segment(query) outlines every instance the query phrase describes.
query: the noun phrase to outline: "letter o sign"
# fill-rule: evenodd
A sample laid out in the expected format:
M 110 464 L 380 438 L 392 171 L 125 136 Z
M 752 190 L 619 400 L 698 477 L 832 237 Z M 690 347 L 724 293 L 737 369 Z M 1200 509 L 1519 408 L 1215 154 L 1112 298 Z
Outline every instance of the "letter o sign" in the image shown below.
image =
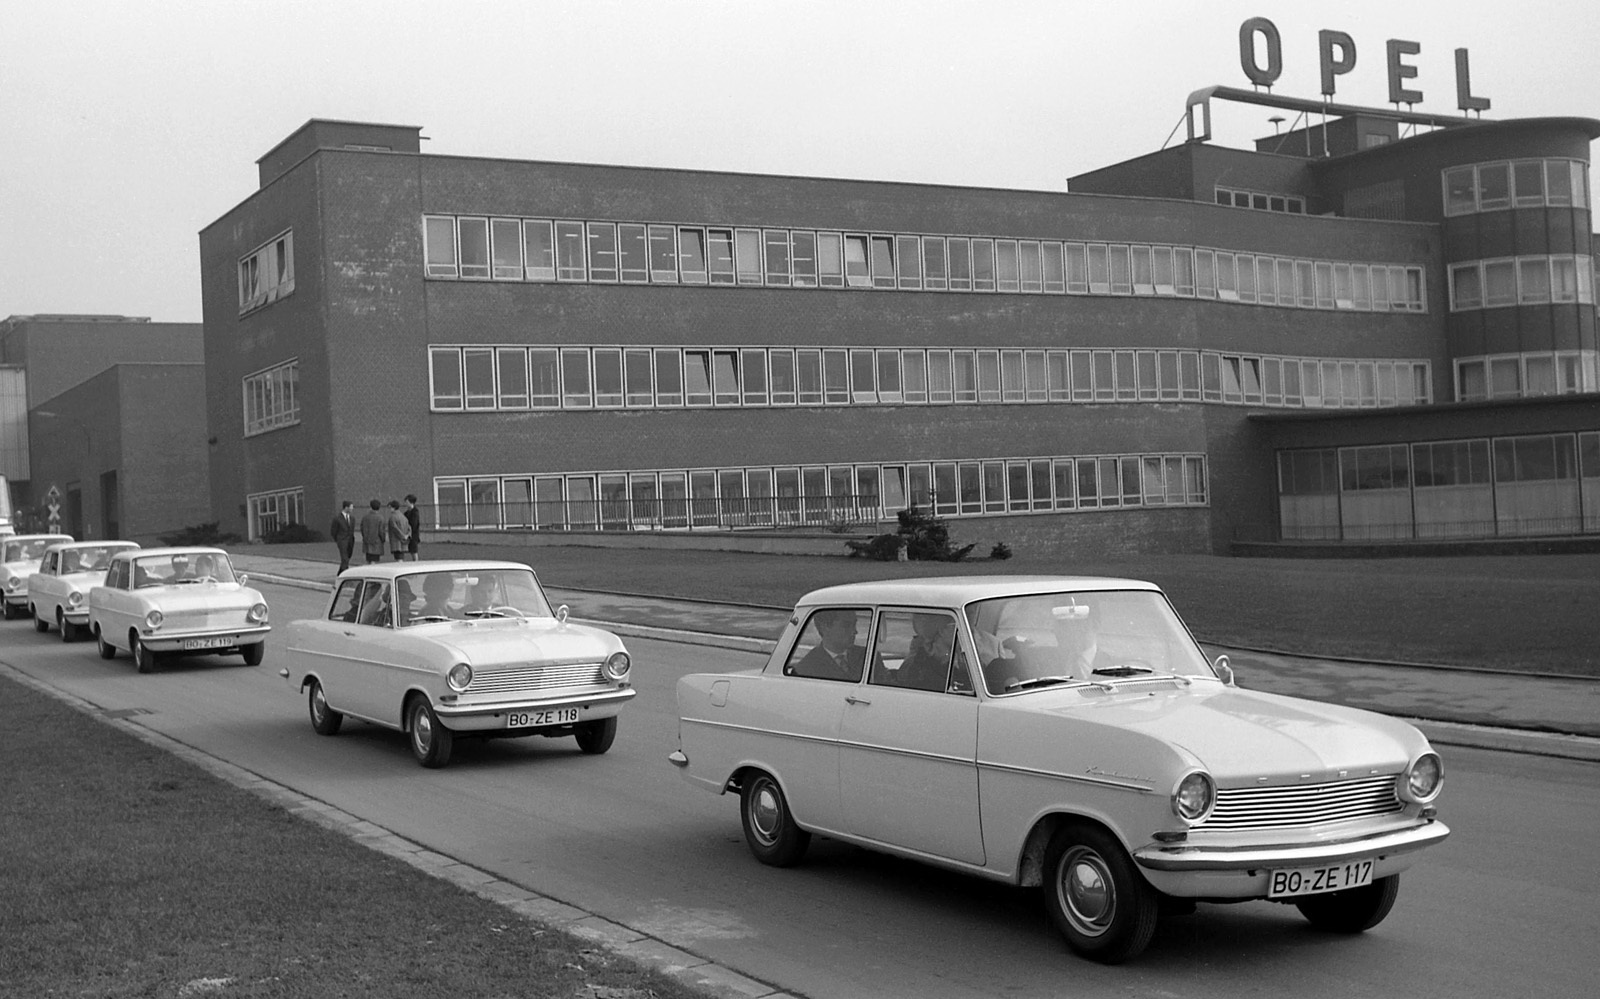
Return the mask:
M 1282 74 L 1281 37 L 1273 22 L 1263 17 L 1252 17 L 1241 23 L 1239 34 L 1241 67 L 1246 76 L 1253 84 L 1270 87 Z M 1265 39 L 1267 66 L 1263 69 L 1256 61 L 1254 40 L 1258 33 Z

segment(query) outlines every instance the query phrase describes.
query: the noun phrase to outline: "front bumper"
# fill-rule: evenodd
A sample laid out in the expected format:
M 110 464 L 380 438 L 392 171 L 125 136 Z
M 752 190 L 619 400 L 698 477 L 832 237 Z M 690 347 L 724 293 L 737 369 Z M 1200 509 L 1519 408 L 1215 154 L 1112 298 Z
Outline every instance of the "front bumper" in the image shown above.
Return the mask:
M 496 702 L 460 704 L 435 700 L 433 706 L 437 717 L 453 732 L 482 732 L 508 728 L 507 715 L 550 711 L 565 708 L 577 708 L 579 712 L 578 723 L 616 716 L 624 703 L 636 696 L 637 691 L 630 687 L 599 692 L 589 691 L 568 695 L 534 699 L 524 698 Z
M 28 593 L 24 590 L 14 591 L 7 590 L 4 594 L 5 603 L 13 607 L 25 608 L 29 601 Z
M 89 618 L 89 610 L 87 604 L 82 604 L 75 608 L 63 607 L 63 615 L 68 622 L 78 625 L 87 625 Z
M 149 649 L 156 652 L 187 651 L 203 652 L 210 651 L 224 651 L 241 646 L 255 644 L 263 640 L 270 631 L 270 625 L 235 629 L 212 629 L 176 632 L 163 632 L 147 633 L 141 629 L 139 641 Z M 216 645 L 199 648 L 185 648 L 185 642 L 200 641 L 213 641 L 220 638 L 232 638 L 231 643 L 224 645 Z
M 1374 860 L 1374 877 L 1385 877 L 1410 867 L 1419 851 L 1446 840 L 1450 831 L 1441 821 L 1422 819 L 1404 827 L 1313 843 L 1234 847 L 1199 846 L 1190 844 L 1152 844 L 1133 852 L 1133 858 L 1152 885 L 1163 892 L 1180 897 L 1241 899 L 1266 897 L 1271 870 L 1329 866 L 1360 860 Z

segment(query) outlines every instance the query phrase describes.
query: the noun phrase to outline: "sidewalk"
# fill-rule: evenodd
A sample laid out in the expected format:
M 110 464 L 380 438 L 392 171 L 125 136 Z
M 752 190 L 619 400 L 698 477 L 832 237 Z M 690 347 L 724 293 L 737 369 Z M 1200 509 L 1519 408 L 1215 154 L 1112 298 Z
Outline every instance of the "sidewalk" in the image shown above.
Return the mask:
M 1406 718 L 1423 730 L 1437 744 L 1467 746 L 1600 761 L 1600 680 L 1555 678 L 1442 667 L 1348 662 L 1208 646 L 1209 654 L 1227 653 L 1242 687 L 1354 706 Z M 625 636 L 654 638 L 768 652 L 790 613 L 785 609 L 552 588 L 546 587 L 552 601 L 568 604 L 575 618 L 604 626 Z M 261 582 L 330 590 L 336 566 L 331 562 L 279 557 L 247 551 L 233 554 L 234 565 Z

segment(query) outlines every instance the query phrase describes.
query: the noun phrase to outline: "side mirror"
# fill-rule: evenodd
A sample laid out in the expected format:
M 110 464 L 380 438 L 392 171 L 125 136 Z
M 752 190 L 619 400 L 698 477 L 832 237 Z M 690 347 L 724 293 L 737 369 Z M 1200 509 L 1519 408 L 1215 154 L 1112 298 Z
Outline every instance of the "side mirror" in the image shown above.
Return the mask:
M 237 577 L 237 581 L 240 586 L 248 585 L 249 578 L 248 574 L 244 573 L 240 573 Z
M 1225 685 L 1231 687 L 1235 686 L 1235 675 L 1232 669 L 1227 654 L 1222 654 L 1217 657 L 1213 664 L 1214 671 Z
M 568 618 L 569 612 L 569 607 L 563 603 L 556 609 L 555 616 L 559 624 L 565 624 Z

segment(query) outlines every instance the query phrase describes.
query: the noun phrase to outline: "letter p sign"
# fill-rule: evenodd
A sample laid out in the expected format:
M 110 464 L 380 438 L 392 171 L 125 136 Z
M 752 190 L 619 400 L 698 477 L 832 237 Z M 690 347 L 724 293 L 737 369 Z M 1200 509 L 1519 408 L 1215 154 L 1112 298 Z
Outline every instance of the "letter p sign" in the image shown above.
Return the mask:
M 1355 44 L 1351 36 L 1344 32 L 1324 29 L 1319 32 L 1321 92 L 1327 98 L 1335 93 L 1335 76 L 1348 73 L 1355 67 L 1357 58 Z

